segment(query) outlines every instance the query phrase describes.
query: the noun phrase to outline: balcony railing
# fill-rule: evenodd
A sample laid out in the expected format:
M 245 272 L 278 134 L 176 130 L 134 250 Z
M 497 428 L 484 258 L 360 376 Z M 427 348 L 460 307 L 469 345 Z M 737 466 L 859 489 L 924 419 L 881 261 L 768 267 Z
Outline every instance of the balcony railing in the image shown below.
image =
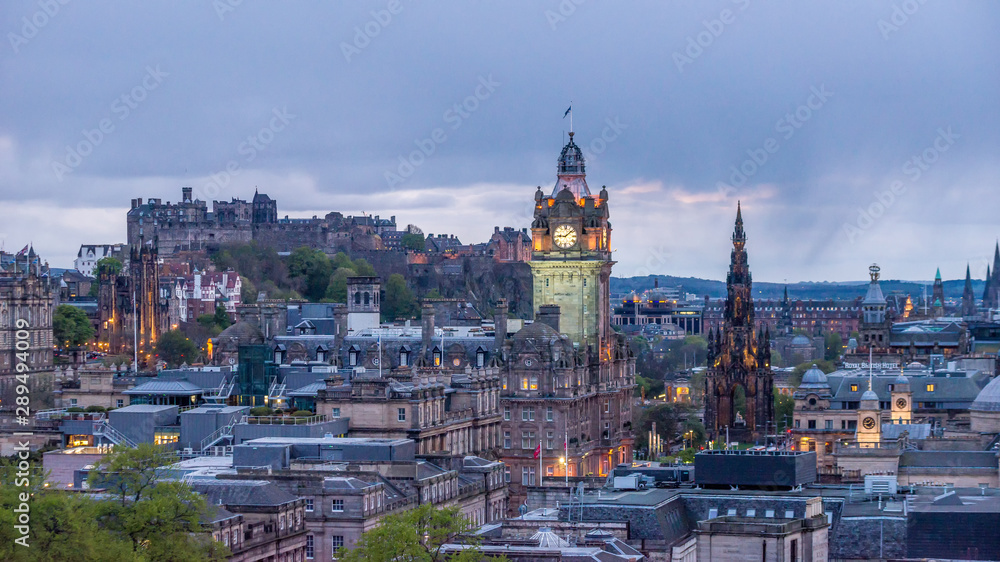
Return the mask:
M 250 425 L 310 425 L 322 423 L 328 420 L 326 415 L 314 415 L 310 416 L 246 416 L 245 422 Z

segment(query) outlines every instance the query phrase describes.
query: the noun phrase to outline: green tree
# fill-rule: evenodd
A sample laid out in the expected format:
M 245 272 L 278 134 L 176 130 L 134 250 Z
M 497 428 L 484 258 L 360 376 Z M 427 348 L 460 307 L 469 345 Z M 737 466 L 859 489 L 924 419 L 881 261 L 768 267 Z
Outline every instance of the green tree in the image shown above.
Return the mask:
M 478 546 L 482 543 L 472 532 L 475 528 L 460 512 L 458 507 L 438 508 L 430 504 L 423 504 L 417 508 L 383 518 L 379 526 L 364 533 L 353 549 L 341 548 L 336 554 L 337 559 L 346 562 L 394 562 L 399 561 L 418 562 L 480 562 L 484 557 Z M 444 544 L 460 542 L 471 546 L 458 553 L 447 554 L 441 551 Z
M 372 277 L 377 276 L 376 270 L 364 258 L 359 258 L 353 261 L 353 267 L 356 276 L 361 276 Z
M 100 285 L 99 281 L 95 280 L 90 285 L 88 292 L 88 297 L 96 299 L 99 297 Z
M 100 258 L 96 263 L 95 270 L 98 276 L 105 274 L 113 276 L 120 274 L 123 268 L 123 264 L 118 259 L 111 257 Z
M 433 288 L 428 291 L 424 298 L 427 299 L 439 299 L 443 298 L 438 288 Z
M 771 367 L 784 367 L 784 359 L 782 355 L 776 350 L 771 351 Z
M 224 330 L 226 328 L 231 325 L 231 322 L 228 313 L 223 305 L 217 305 L 213 319 L 215 325 Z
M 94 330 L 89 319 L 84 311 L 72 305 L 58 305 L 53 314 L 53 337 L 60 346 L 81 346 L 90 341 L 94 336 Z
M 333 272 L 333 265 L 322 251 L 303 246 L 294 251 L 287 259 L 289 276 L 300 284 L 302 294 L 312 301 L 318 301 L 324 298 Z
M 330 302 L 347 303 L 347 279 L 355 274 L 353 269 L 343 267 L 339 267 L 334 273 L 327 288 L 324 299 Z
M 645 397 L 650 400 L 655 398 L 664 392 L 665 384 L 663 380 L 647 378 L 642 376 L 637 376 L 636 380 L 635 397 L 642 397 L 645 390 Z
M 177 460 L 175 454 L 155 445 L 144 443 L 135 448 L 117 447 L 100 461 L 88 479 L 92 487 L 104 487 L 114 500 L 97 503 L 97 520 L 107 530 L 126 539 L 131 546 L 133 552 L 151 560 L 191 561 L 204 560 L 225 560 L 228 550 L 213 541 L 201 522 L 209 513 L 203 496 L 193 491 L 186 483 L 160 480 L 161 468 Z
M 676 438 L 681 423 L 688 418 L 689 412 L 686 407 L 678 404 L 659 404 L 648 408 L 636 410 L 639 417 L 638 422 L 635 426 L 638 449 L 648 449 L 648 435 L 655 421 L 657 428 L 657 434 L 661 436 L 665 445 Z
M 401 241 L 401 245 L 403 248 L 415 251 L 424 251 L 426 247 L 426 240 L 423 235 L 414 233 L 403 234 Z
M 392 274 L 387 281 L 385 291 L 385 296 L 381 303 L 382 318 L 386 320 L 394 320 L 397 318 L 409 318 L 416 315 L 419 309 L 416 299 L 411 290 L 407 287 L 405 279 L 401 274 Z
M 258 291 L 254 283 L 248 278 L 241 275 L 241 302 L 244 304 L 252 304 L 256 303 L 258 296 Z
M 825 351 L 824 360 L 835 362 L 839 360 L 843 349 L 843 340 L 840 334 L 836 332 L 831 332 L 825 335 Z
M 791 422 L 794 408 L 794 399 L 790 396 L 780 393 L 776 387 L 774 390 L 774 402 L 775 422 L 778 427 L 778 431 L 784 431 Z
M 191 363 L 195 361 L 198 355 L 198 349 L 194 342 L 193 342 L 179 330 L 172 330 L 162 334 L 156 345 L 156 355 L 170 366 L 175 367 L 183 363 Z

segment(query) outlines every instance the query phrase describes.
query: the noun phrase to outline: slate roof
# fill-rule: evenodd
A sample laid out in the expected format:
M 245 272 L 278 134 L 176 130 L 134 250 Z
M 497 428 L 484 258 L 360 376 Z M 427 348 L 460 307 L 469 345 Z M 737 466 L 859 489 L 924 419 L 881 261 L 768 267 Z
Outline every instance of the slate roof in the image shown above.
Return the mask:
M 155 379 L 123 392 L 123 394 L 130 395 L 144 395 L 149 394 L 186 396 L 202 393 L 202 388 L 186 380 L 161 380 Z
M 291 391 L 288 391 L 284 394 L 289 397 L 317 397 L 318 390 L 326 388 L 326 383 L 321 380 Z
M 968 377 L 964 376 L 911 376 L 909 380 L 913 402 L 944 402 L 956 407 L 968 408 L 980 393 L 980 384 L 983 379 L 979 376 Z M 841 375 L 831 374 L 827 376 L 833 395 L 832 401 L 837 402 L 860 401 L 864 392 L 868 390 L 868 376 L 856 370 L 854 373 Z M 892 400 L 889 385 L 894 383 L 896 376 L 874 376 L 872 380 L 872 389 L 881 401 Z M 927 391 L 928 384 L 933 384 L 934 391 Z M 858 386 L 856 391 L 851 390 L 852 383 Z
M 902 424 L 882 423 L 881 435 L 883 439 L 898 439 L 906 431 L 909 439 L 918 440 L 927 439 L 930 435 L 931 424 Z
M 201 480 L 190 483 L 193 489 L 207 498 L 209 504 L 216 505 L 223 505 L 229 508 L 241 506 L 278 506 L 297 501 L 297 497 L 281 489 L 268 481 L 252 480 Z

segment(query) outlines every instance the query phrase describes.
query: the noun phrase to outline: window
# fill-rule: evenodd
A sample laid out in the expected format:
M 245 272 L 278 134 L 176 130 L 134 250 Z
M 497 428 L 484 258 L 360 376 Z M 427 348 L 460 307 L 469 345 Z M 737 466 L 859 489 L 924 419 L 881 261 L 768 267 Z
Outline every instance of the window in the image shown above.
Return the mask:
M 285 525 L 286 519 L 285 515 L 280 515 L 279 520 L 279 531 L 284 531 L 285 529 Z
M 507 484 L 511 482 L 511 470 L 509 466 L 505 466 L 504 469 L 504 480 Z
M 833 428 L 833 420 L 825 420 L 825 429 L 830 430 L 834 429 Z
M 402 422 L 406 421 L 406 409 L 404 408 L 398 408 L 397 411 L 397 421 Z
M 306 498 L 305 501 L 305 511 L 308 512 L 313 512 L 314 510 L 314 500 L 311 498 Z
M 766 510 L 765 513 L 765 517 L 769 518 L 773 518 L 775 514 L 775 511 L 773 510 Z
M 609 413 L 610 411 L 610 400 L 605 400 L 604 403 L 604 413 Z
M 787 519 L 794 519 L 794 511 L 792 510 L 786 510 L 785 513 L 784 517 Z
M 529 381 L 528 377 L 522 377 L 521 382 L 521 390 L 528 390 Z
M 554 439 L 554 432 L 552 431 L 547 431 L 546 438 L 546 449 L 550 450 L 553 449 Z
M 331 511 L 336 512 L 344 512 L 344 499 L 333 499 L 331 503 Z
M 553 413 L 553 409 L 551 406 L 547 406 L 549 407 L 546 407 L 546 421 L 552 422 L 554 418 Z
M 926 391 L 929 392 L 933 392 L 935 389 L 935 385 L 932 383 L 926 385 Z
M 734 508 L 729 508 L 727 511 L 727 516 L 736 516 L 737 514 L 737 510 Z
M 331 542 L 333 550 L 335 551 L 340 548 L 344 546 L 343 536 L 334 535 Z
M 794 426 L 796 429 L 800 428 L 800 421 L 799 419 L 795 419 L 794 422 Z
M 399 362 L 400 366 L 404 367 L 408 366 L 408 360 L 409 352 L 405 351 L 400 351 L 399 358 Z
M 341 410 L 339 407 L 335 407 L 331 409 L 331 417 L 333 418 L 337 418 L 341 417 Z
M 485 351 L 477 351 L 477 358 L 476 362 L 478 368 L 483 368 L 485 365 L 486 354 Z
M 536 469 L 533 467 L 522 467 L 522 485 L 527 485 L 531 486 L 535 485 Z
M 807 428 L 810 429 L 816 429 L 816 420 L 808 420 L 807 423 Z
M 239 539 L 239 534 L 238 529 L 233 529 L 231 533 L 231 538 L 232 544 L 234 547 L 238 545 Z
M 506 421 L 510 421 L 511 419 L 511 409 L 509 405 L 505 405 L 504 408 L 504 420 Z
M 122 408 L 124 404 L 124 400 L 122 399 L 117 399 L 116 402 L 116 408 Z
M 754 509 L 748 509 L 746 512 L 746 516 L 749 517 L 755 517 L 756 513 L 756 510 Z
M 358 355 L 357 351 L 351 350 L 349 353 L 349 366 L 357 366 L 358 364 Z
M 440 366 L 441 364 L 442 359 L 442 355 L 441 351 L 435 348 L 433 352 L 433 362 L 434 366 Z
M 510 449 L 511 447 L 511 434 L 509 431 L 505 431 L 503 435 L 503 445 L 504 449 Z
M 718 517 L 718 509 L 716 508 L 711 508 L 709 511 L 708 518 L 711 519 Z
M 522 421 L 534 421 L 534 407 L 522 407 Z
M 528 432 L 522 432 L 522 440 L 521 449 L 534 449 L 535 445 L 535 432 L 532 431 Z
M 315 541 L 314 536 L 310 534 L 306 536 L 305 559 L 314 559 L 315 555 Z
M 71 400 L 70 398 L 70 405 L 73 406 L 77 406 L 77 400 L 76 398 L 72 398 Z

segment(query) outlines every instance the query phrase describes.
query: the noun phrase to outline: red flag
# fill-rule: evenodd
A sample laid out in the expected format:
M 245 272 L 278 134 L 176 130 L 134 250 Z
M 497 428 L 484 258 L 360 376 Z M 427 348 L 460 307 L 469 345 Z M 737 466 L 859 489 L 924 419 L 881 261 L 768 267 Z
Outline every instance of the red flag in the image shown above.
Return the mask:
M 540 457 L 541 451 L 540 444 L 540 440 L 534 452 L 534 458 L 537 459 Z

